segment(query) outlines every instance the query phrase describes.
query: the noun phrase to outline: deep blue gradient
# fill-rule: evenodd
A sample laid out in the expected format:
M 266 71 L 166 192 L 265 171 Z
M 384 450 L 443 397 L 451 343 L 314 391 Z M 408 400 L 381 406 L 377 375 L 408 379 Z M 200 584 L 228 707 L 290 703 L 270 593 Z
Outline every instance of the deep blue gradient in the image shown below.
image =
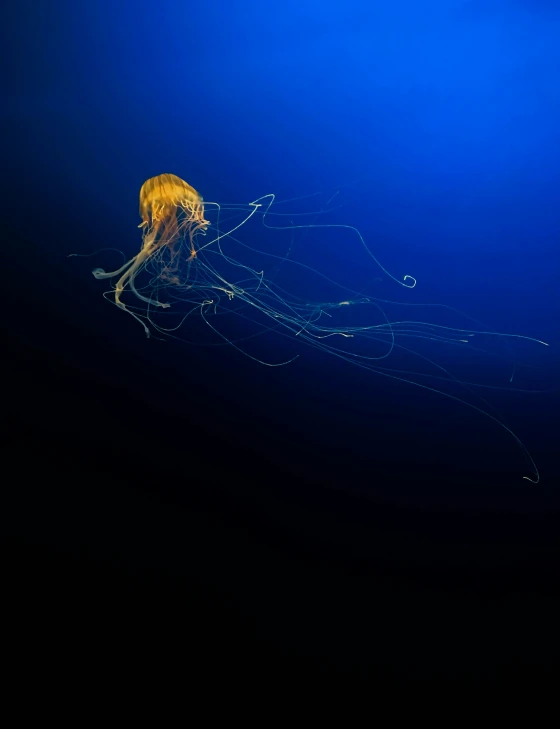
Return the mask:
M 553 541 L 559 482 L 560 264 L 560 8 L 543 0 L 394 0 L 390 2 L 191 2 L 164 0 L 157 2 L 22 2 L 10 23 L 12 48 L 2 114 L 6 144 L 8 244 L 3 280 L 10 294 L 5 305 L 20 392 L 13 412 L 51 480 L 69 484 L 51 496 L 70 515 L 69 492 L 92 493 L 91 522 L 75 530 L 93 534 L 116 489 L 117 511 L 138 497 L 180 503 L 186 514 L 217 510 L 229 527 L 283 552 L 290 532 L 298 543 L 383 564 L 451 570 L 465 558 L 471 576 L 497 560 L 513 581 L 522 562 L 532 575 Z M 541 473 L 538 486 L 521 478 L 532 473 L 514 440 L 489 419 L 451 399 L 358 367 L 272 332 L 259 339 L 258 354 L 276 362 L 299 355 L 293 363 L 275 369 L 260 365 L 229 346 L 212 346 L 199 321 L 192 328 L 207 346 L 146 338 L 139 324 L 101 297 L 107 287 L 90 275 L 93 267 L 118 267 L 119 255 L 107 251 L 90 258 L 66 258 L 109 246 L 131 257 L 139 250 L 138 192 L 145 179 L 166 171 L 181 176 L 210 201 L 246 204 L 271 192 L 294 214 L 321 211 L 336 192 L 331 211 L 315 221 L 357 227 L 371 253 L 397 280 L 413 274 L 418 286 L 407 290 L 386 276 L 347 229 L 331 228 L 278 235 L 251 225 L 244 241 L 264 252 L 270 246 L 371 297 L 409 304 L 442 304 L 457 309 L 496 332 L 540 339 L 551 346 L 508 340 L 516 362 L 512 384 L 513 359 L 498 339 L 477 357 L 459 347 L 421 346 L 421 352 L 465 380 L 503 388 L 476 390 L 525 444 Z M 282 267 L 279 281 L 313 303 L 324 295 L 321 285 Z M 346 321 L 367 327 L 374 312 L 354 307 Z M 443 309 L 421 308 L 424 321 L 450 323 Z M 480 405 L 472 394 L 454 386 L 444 391 Z M 224 327 L 232 338 L 250 331 L 234 321 Z M 111 560 L 111 548 L 91 536 L 90 542 Z M 213 564 L 219 583 L 232 575 Z

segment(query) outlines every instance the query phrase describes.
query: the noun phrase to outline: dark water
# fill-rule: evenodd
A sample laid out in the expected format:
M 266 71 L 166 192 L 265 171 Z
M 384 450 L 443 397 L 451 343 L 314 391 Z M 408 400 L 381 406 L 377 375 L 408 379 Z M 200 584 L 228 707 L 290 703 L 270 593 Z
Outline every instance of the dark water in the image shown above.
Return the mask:
M 30 647 L 36 654 L 53 649 L 46 625 L 55 624 L 60 648 L 79 658 L 117 632 L 131 641 L 142 624 L 145 652 L 187 651 L 202 664 L 228 671 L 242 654 L 258 665 L 356 670 L 378 676 L 492 675 L 555 662 L 552 633 L 558 608 L 559 266 L 560 96 L 558 81 L 560 14 L 550 2 L 432 2 L 425 6 L 401 0 L 388 3 L 184 3 L 67 3 L 23 2 L 7 16 L 9 74 L 4 87 L 4 340 L 8 345 L 4 404 L 8 446 L 2 528 L 14 616 L 24 617 Z M 534 339 L 479 334 L 464 345 L 405 338 L 382 366 L 413 372 L 412 385 L 310 346 L 288 331 L 268 331 L 238 349 L 215 336 L 198 315 L 183 325 L 182 340 L 147 339 L 138 323 L 103 299 L 106 283 L 92 279 L 93 267 L 117 268 L 123 259 L 113 250 L 82 258 L 101 248 L 117 248 L 129 259 L 140 249 L 138 191 L 146 178 L 165 172 L 180 175 L 208 200 L 244 205 L 273 192 L 288 225 L 315 223 L 330 227 L 271 231 L 258 218 L 239 231 L 239 240 L 261 252 L 237 249 L 237 258 L 309 303 L 363 298 L 401 303 L 337 307 L 333 327 L 369 327 L 389 317 Z M 259 325 L 230 315 L 225 301 L 219 328 L 230 342 L 254 334 Z M 339 334 L 332 343 L 372 358 L 387 350 L 386 340 L 343 341 Z M 540 483 L 518 443 L 503 427 L 474 408 L 490 412 L 520 438 L 540 473 Z M 310 268 L 343 285 L 340 296 Z M 448 372 L 474 387 L 435 378 Z M 407 273 L 418 280 L 413 290 L 399 284 Z M 273 364 L 298 358 L 281 368 L 261 365 L 250 356 Z M 369 251 L 347 227 L 357 227 Z M 280 257 L 263 264 L 263 250 Z

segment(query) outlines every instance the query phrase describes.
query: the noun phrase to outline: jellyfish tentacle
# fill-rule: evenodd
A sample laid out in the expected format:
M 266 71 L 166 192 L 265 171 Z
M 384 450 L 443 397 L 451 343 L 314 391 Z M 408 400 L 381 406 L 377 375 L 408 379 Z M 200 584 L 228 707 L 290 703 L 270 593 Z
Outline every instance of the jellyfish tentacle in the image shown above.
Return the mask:
M 103 268 L 97 268 L 93 269 L 92 273 L 95 278 L 99 280 L 113 278 L 121 274 L 133 265 L 139 254 L 138 254 L 129 260 L 118 269 L 110 272 L 106 272 Z

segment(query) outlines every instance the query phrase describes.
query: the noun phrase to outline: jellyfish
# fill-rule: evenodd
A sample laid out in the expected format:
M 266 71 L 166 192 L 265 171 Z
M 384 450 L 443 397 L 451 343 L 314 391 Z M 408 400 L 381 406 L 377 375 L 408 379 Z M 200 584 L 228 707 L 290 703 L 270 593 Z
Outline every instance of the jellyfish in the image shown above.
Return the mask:
M 140 214 L 142 221 L 138 227 L 143 230 L 143 239 L 140 251 L 117 270 L 108 272 L 100 268 L 94 269 L 93 274 L 96 279 L 109 279 L 120 276 L 114 287 L 114 300 L 119 309 L 128 310 L 122 299 L 122 295 L 127 285 L 139 300 L 164 308 L 170 305 L 143 295 L 136 287 L 135 280 L 137 275 L 145 266 L 147 261 L 163 249 L 167 252 L 168 259 L 159 274 L 162 279 L 177 283 L 176 272 L 183 242 L 188 241 L 187 265 L 191 263 L 196 256 L 196 235 L 203 234 L 210 223 L 205 219 L 203 199 L 193 187 L 174 174 L 166 173 L 147 179 L 140 189 Z M 129 311 L 137 319 L 137 315 Z
M 454 349 L 463 349 L 465 360 L 488 353 L 488 347 L 517 339 L 547 346 L 545 342 L 524 336 L 494 332 L 468 316 L 444 304 L 428 305 L 409 300 L 402 302 L 383 299 L 353 285 L 354 277 L 344 285 L 320 270 L 313 257 L 305 261 L 289 255 L 295 234 L 319 233 L 322 246 L 327 231 L 346 236 L 344 255 L 366 269 L 369 258 L 386 278 L 407 289 L 415 289 L 416 279 L 408 274 L 401 278 L 391 274 L 375 257 L 358 229 L 348 224 L 316 222 L 330 205 L 330 199 L 320 211 L 286 212 L 271 193 L 246 204 L 226 205 L 205 201 L 194 188 L 178 176 L 167 173 L 148 179 L 140 189 L 141 251 L 111 273 L 97 267 L 92 274 L 98 279 L 116 279 L 106 296 L 141 323 L 148 338 L 154 332 L 186 341 L 184 322 L 195 323 L 192 314 L 197 313 L 205 334 L 209 329 L 219 344 L 231 346 L 259 364 L 276 367 L 290 364 L 299 354 L 270 362 L 271 334 L 282 343 L 288 338 L 307 345 L 338 359 L 376 374 L 444 396 L 474 410 L 504 429 L 516 442 L 533 474 L 522 478 L 538 483 L 538 469 L 524 444 L 474 389 L 479 387 L 492 389 L 493 385 L 472 381 L 449 370 L 438 357 Z M 274 248 L 273 236 L 289 230 L 292 242 L 286 254 Z M 253 218 L 262 224 L 246 236 L 241 231 Z M 257 354 L 259 341 L 263 341 L 263 355 Z M 428 317 L 415 313 L 429 309 Z M 358 259 L 358 251 L 367 259 Z M 310 301 L 311 290 L 316 298 Z

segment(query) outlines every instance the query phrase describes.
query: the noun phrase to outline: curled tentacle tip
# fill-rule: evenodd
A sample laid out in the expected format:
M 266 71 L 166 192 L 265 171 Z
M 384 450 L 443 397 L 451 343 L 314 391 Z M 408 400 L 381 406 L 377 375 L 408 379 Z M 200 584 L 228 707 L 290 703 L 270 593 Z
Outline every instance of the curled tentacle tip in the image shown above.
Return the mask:
M 408 278 L 409 279 L 413 282 L 411 283 L 404 283 L 402 284 L 408 288 L 414 288 L 416 285 L 417 281 L 414 277 L 409 275 L 405 275 L 402 282 L 406 282 Z
M 95 278 L 99 278 L 101 276 L 105 274 L 105 270 L 101 268 L 96 268 L 92 270 L 92 273 Z

